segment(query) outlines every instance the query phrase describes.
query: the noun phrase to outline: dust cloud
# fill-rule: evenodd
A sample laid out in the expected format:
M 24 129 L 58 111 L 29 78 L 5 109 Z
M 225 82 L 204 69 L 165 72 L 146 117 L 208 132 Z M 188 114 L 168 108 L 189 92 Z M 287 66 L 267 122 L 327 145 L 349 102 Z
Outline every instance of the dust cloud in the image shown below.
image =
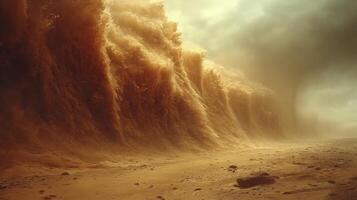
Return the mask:
M 227 199 L 312 199 L 316 200 L 357 199 L 357 139 L 325 138 L 324 132 L 331 137 L 353 137 L 357 129 L 356 118 L 357 43 L 356 34 L 357 2 L 344 0 L 255 0 L 171 0 L 161 1 L 131 0 L 0 0 L 0 199 L 17 200 L 85 199 L 90 200 L 123 199 L 128 200 L 151 199 L 204 199 L 208 200 Z
M 1 156 L 8 162 L 0 162 L 6 166 L 22 161 L 34 160 L 54 166 L 69 165 L 93 158 L 104 158 L 105 152 L 128 152 L 180 150 L 193 151 L 243 144 L 256 137 L 277 137 L 281 135 L 280 113 L 273 90 L 251 82 L 240 73 L 233 70 L 227 70 L 206 59 L 203 52 L 185 48 L 181 44 L 180 34 L 177 30 L 177 24 L 168 20 L 162 2 L 89 0 L 85 1 L 23 1 L 1 1 L 0 63 L 1 67 L 0 84 L 0 132 Z
M 357 70 L 357 41 L 356 37 L 357 29 L 357 2 L 352 0 L 344 0 L 340 1 L 330 0 L 305 1 L 297 0 L 288 1 L 278 0 L 266 0 L 250 1 L 238 0 L 220 1 L 216 0 L 202 1 L 185 1 L 167 0 L 168 12 L 170 17 L 179 21 L 184 38 L 207 49 L 210 58 L 229 67 L 242 70 L 249 77 L 275 90 L 286 119 L 293 129 L 298 130 L 298 134 L 308 130 L 300 130 L 300 128 L 315 124 L 321 121 L 322 126 L 332 123 L 339 126 L 341 130 L 347 127 L 352 130 L 352 122 L 355 118 L 352 113 L 356 108 L 355 99 L 353 95 L 357 89 L 354 81 Z M 334 97 L 333 101 L 341 105 L 336 107 L 318 102 L 317 98 L 323 99 L 326 95 L 327 90 L 330 90 L 329 95 Z

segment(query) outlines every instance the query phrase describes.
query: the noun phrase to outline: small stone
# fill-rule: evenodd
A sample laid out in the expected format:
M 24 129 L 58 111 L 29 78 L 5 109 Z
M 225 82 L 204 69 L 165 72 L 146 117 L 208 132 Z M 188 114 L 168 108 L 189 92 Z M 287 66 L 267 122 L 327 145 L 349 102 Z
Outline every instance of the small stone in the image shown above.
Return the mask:
M 70 172 L 64 172 L 60 175 L 65 176 L 71 175 L 68 173 Z
M 228 167 L 228 171 L 235 172 L 237 171 L 238 167 L 235 165 L 231 165 Z
M 1 185 L 0 186 L 0 190 L 8 189 L 7 188 L 7 186 Z
M 336 181 L 332 180 L 328 180 L 327 182 L 331 184 L 336 184 Z
M 259 173 L 261 174 L 254 175 L 250 177 L 240 178 L 237 179 L 237 182 L 240 188 L 247 188 L 254 187 L 260 185 L 266 185 L 273 184 L 276 182 L 276 178 L 272 176 L 271 176 L 267 173 L 263 172 L 265 173 Z

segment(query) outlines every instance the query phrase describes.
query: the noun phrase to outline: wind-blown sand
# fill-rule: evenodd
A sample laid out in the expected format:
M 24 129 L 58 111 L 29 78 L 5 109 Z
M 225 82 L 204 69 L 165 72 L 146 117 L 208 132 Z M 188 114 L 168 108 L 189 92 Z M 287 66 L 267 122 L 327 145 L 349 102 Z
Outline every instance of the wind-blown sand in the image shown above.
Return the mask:
M 278 97 L 276 92 L 245 77 L 241 72 L 224 68 L 208 60 L 201 51 L 184 47 L 176 23 L 170 21 L 166 16 L 163 3 L 148 3 L 142 0 L 118 1 L 97 0 L 75 1 L 51 1 L 0 1 L 0 119 L 0 200 L 31 200 L 35 199 L 96 200 L 119 199 L 123 200 L 160 199 L 176 200 L 187 199 L 302 199 L 356 199 L 357 174 L 356 170 L 357 146 L 354 140 L 339 140 L 310 143 L 276 143 L 247 147 L 259 139 L 280 140 L 294 135 L 294 123 L 296 119 L 295 104 Z M 251 179 L 252 174 L 262 174 Z
M 307 144 L 285 144 L 263 145 L 259 147 L 240 150 L 235 150 L 219 152 L 200 153 L 193 155 L 183 155 L 140 158 L 136 157 L 118 162 L 107 162 L 92 169 L 80 169 L 76 168 L 62 169 L 41 169 L 37 167 L 21 166 L 22 172 L 31 170 L 31 175 L 23 176 L 19 174 L 14 177 L 8 177 L 16 173 L 16 169 L 9 169 L 2 172 L 2 176 L 0 184 L 0 200 L 11 200 L 54 199 L 76 200 L 80 199 L 95 200 L 123 199 L 128 200 L 146 200 L 164 199 L 168 200 L 195 199 L 213 200 L 254 199 L 334 199 L 338 200 L 357 199 L 357 140 L 347 139 L 314 142 Z M 237 187 L 236 179 L 260 172 L 265 172 L 277 178 L 274 184 L 264 185 L 243 189 Z M 228 169 L 232 165 L 238 166 L 236 171 Z

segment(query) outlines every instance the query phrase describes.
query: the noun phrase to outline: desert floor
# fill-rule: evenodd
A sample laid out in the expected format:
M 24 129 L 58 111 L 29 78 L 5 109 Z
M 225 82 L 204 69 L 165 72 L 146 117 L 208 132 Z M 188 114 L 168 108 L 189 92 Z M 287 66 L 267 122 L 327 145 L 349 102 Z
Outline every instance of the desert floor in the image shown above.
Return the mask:
M 155 157 L 150 157 L 139 159 L 131 158 L 124 162 L 108 162 L 99 167 L 91 169 L 49 169 L 36 171 L 31 175 L 0 178 L 0 200 L 58 200 L 151 200 L 219 200 L 282 199 L 287 200 L 291 199 L 308 200 L 329 199 L 334 200 L 357 200 L 357 139 L 339 139 L 304 143 L 260 145 L 257 147 L 217 152 L 201 153 L 193 155 L 182 155 Z M 260 172 L 265 172 L 276 178 L 276 183 L 243 189 L 237 186 L 236 179 Z M 233 170 L 228 167 L 232 165 L 237 166 Z

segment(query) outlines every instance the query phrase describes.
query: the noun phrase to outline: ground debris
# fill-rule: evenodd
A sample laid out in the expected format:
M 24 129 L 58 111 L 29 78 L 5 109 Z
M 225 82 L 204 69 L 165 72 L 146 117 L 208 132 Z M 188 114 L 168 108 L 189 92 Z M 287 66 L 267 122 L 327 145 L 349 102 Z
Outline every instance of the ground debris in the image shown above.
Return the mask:
M 237 179 L 238 187 L 241 188 L 247 188 L 254 187 L 259 185 L 263 185 L 274 184 L 276 181 L 277 177 L 272 176 L 267 173 L 258 173 L 258 174 L 247 177 Z
M 60 175 L 65 176 L 67 176 L 71 174 L 68 172 L 64 172 Z
M 228 171 L 235 172 L 237 171 L 238 167 L 235 165 L 231 165 L 228 167 Z

